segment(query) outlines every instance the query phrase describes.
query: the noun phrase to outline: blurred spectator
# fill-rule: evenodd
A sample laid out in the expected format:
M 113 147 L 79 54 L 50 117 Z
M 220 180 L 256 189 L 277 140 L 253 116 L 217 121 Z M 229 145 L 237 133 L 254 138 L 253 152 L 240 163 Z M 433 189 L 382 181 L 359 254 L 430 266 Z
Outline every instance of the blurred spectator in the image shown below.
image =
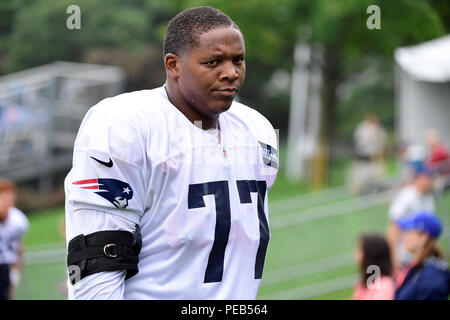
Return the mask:
M 355 288 L 353 296 L 353 300 L 394 300 L 395 284 L 392 275 L 392 266 L 390 252 L 388 244 L 386 240 L 382 235 L 376 234 L 365 234 L 359 237 L 358 245 L 355 254 L 355 259 L 359 267 L 361 277 L 361 281 Z M 372 271 L 370 268 L 372 266 L 378 267 L 380 272 L 380 277 L 375 279 L 375 283 L 370 283 Z
M 437 133 L 435 130 L 428 131 L 426 139 L 429 150 L 428 164 L 432 167 L 436 169 L 441 164 L 449 160 L 450 156 L 448 151 L 445 147 L 441 142 Z
M 403 187 L 407 184 L 411 183 L 415 175 L 416 168 L 423 165 L 426 160 L 427 156 L 427 151 L 425 147 L 421 145 L 417 144 L 409 145 L 406 143 L 400 146 L 398 155 L 401 160 L 400 174 L 395 183 L 394 187 Z
M 425 161 L 426 161 L 427 155 L 427 151 L 425 147 L 423 145 L 419 144 L 414 144 L 407 147 L 404 158 L 407 163 L 411 166 L 413 167 L 422 166 Z
M 410 262 L 412 258 L 410 254 L 404 250 L 403 243 L 400 236 L 400 230 L 395 221 L 402 218 L 407 218 L 416 212 L 423 211 L 434 212 L 435 208 L 435 201 L 432 193 L 433 187 L 433 177 L 434 173 L 432 169 L 425 165 L 417 165 L 414 169 L 414 177 L 412 183 L 404 187 L 397 195 L 393 201 L 389 209 L 389 223 L 387 233 L 387 239 L 390 247 L 394 269 L 397 270 Z
M 4 204 L 1 198 L 0 199 L 0 300 L 7 300 L 9 295 L 10 280 L 9 279 L 9 265 L 3 262 L 2 253 L 1 249 L 3 236 L 3 226 L 2 228 L 3 223 L 6 219 L 7 215 L 7 211 L 5 210 L 4 209 Z
M 447 300 L 450 293 L 450 272 L 448 269 L 448 264 L 438 246 L 437 241 L 442 230 L 442 226 L 439 220 L 434 214 L 426 212 L 419 212 L 411 217 L 400 219 L 396 222 L 400 229 L 404 230 L 403 235 L 405 249 L 412 253 L 414 258 L 411 264 L 407 266 L 398 279 L 398 287 L 395 294 L 395 300 Z
M 381 182 L 385 172 L 383 161 L 383 154 L 386 144 L 386 132 L 380 124 L 377 116 L 373 114 L 369 114 L 356 128 L 354 132 L 354 137 L 356 160 L 353 165 L 350 174 L 350 186 L 352 190 L 357 193 L 363 193 L 370 192 L 372 187 L 376 187 L 376 184 Z
M 23 256 L 23 245 L 22 240 L 28 228 L 28 220 L 24 214 L 19 209 L 15 208 L 15 202 L 16 198 L 15 191 L 15 185 L 10 181 L 6 179 L 0 179 L 0 263 L 1 267 L 0 294 L 0 299 L 12 299 L 15 295 L 15 288 L 17 287 L 20 277 L 20 272 L 22 268 Z
M 426 137 L 428 148 L 429 146 L 429 156 L 427 162 L 438 174 L 435 182 L 436 188 L 435 188 L 438 193 L 442 192 L 445 188 L 450 186 L 450 157 L 449 152 L 440 140 L 438 135 L 435 130 L 429 130 Z

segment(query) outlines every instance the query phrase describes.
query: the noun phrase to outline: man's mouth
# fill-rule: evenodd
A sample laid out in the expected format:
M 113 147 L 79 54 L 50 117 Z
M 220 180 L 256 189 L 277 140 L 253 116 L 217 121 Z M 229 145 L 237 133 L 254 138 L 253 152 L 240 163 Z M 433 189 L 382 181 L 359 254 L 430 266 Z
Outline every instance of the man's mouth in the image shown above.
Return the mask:
M 213 90 L 213 92 L 217 93 L 219 95 L 229 97 L 233 97 L 237 94 L 238 90 L 236 87 L 224 87 L 226 88 L 222 88 Z

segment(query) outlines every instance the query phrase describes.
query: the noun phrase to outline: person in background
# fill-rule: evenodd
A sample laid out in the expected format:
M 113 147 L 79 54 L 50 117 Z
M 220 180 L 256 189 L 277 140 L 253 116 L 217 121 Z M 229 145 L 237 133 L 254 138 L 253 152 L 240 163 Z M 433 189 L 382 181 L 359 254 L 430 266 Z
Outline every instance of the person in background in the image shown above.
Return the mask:
M 388 244 L 386 240 L 382 235 L 375 233 L 368 233 L 360 236 L 358 240 L 358 245 L 355 254 L 355 259 L 358 265 L 361 276 L 361 280 L 354 289 L 353 300 L 390 300 L 394 299 L 395 285 L 392 275 L 393 271 L 390 252 Z M 380 276 L 381 277 L 373 279 L 373 267 L 379 268 Z
M 22 211 L 15 208 L 16 194 L 16 188 L 13 182 L 6 179 L 0 178 L 0 270 L 0 300 L 13 299 L 15 295 L 15 291 L 20 279 L 20 272 L 22 268 L 23 260 L 23 238 L 29 226 L 28 220 Z
M 403 142 L 399 147 L 398 152 L 398 157 L 400 160 L 400 172 L 398 176 L 393 183 L 393 188 L 402 188 L 411 183 L 414 178 L 417 166 L 422 166 L 427 158 L 427 152 L 426 148 L 422 145 L 418 144 L 408 144 L 407 142 Z
M 356 128 L 353 135 L 355 146 L 356 159 L 352 166 L 350 173 L 350 186 L 352 190 L 357 193 L 365 193 L 370 192 L 372 188 L 377 187 L 377 184 L 380 184 L 385 171 L 382 159 L 387 137 L 386 133 L 382 126 L 380 125 L 378 117 L 374 114 L 369 114 Z
M 396 222 L 398 219 L 410 217 L 415 212 L 422 211 L 435 212 L 435 200 L 432 193 L 433 189 L 433 181 L 434 171 L 426 165 L 416 165 L 414 168 L 414 177 L 411 184 L 404 187 L 397 195 L 389 208 L 388 216 L 390 221 L 387 229 L 387 240 L 390 247 L 394 269 L 398 271 L 404 266 L 410 262 L 412 258 L 410 254 L 404 249 L 401 236 L 401 231 Z
M 450 157 L 449 152 L 440 140 L 438 134 L 435 130 L 429 130 L 426 137 L 427 143 L 429 150 L 428 164 L 432 167 L 438 167 L 445 162 L 449 160 Z
M 437 173 L 436 182 L 435 180 L 436 189 L 437 194 L 441 193 L 450 186 L 450 154 L 448 150 L 441 141 L 438 135 L 437 131 L 432 129 L 427 132 L 426 138 L 429 151 L 428 154 L 427 164 L 434 169 Z
M 450 293 L 450 272 L 448 268 L 448 264 L 443 255 L 437 243 L 438 238 L 442 231 L 442 225 L 436 215 L 428 212 L 419 212 L 411 217 L 400 219 L 396 222 L 400 229 L 404 230 L 403 235 L 405 249 L 412 253 L 414 258 L 411 264 L 409 264 L 398 278 L 398 286 L 395 295 L 395 300 L 447 300 Z
M 0 246 L 0 300 L 8 300 L 9 295 L 10 283 L 9 268 L 9 264 L 3 262 L 1 248 Z M 0 199 L 0 245 L 1 245 L 3 237 L 3 232 L 2 224 L 3 226 L 3 221 L 5 221 L 7 216 L 7 211 L 2 208 L 4 208 L 4 204 L 1 198 Z

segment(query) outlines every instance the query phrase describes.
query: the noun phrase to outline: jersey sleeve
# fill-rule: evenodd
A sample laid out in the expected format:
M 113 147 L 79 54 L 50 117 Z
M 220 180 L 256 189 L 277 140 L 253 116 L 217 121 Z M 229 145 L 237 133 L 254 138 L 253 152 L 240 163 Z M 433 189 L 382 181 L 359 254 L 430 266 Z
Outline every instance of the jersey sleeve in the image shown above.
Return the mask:
M 394 200 L 394 201 L 389 208 L 388 214 L 390 221 L 394 222 L 399 219 L 404 217 L 408 215 L 408 210 L 409 202 L 404 192 L 401 192 Z
M 262 156 L 262 170 L 263 174 L 266 178 L 267 189 L 270 190 L 274 184 L 278 173 L 279 167 L 279 141 L 278 130 L 275 130 L 269 121 L 261 116 L 260 115 L 259 127 L 261 128 L 257 134 L 258 140 L 259 145 Z
M 127 112 L 127 105 L 116 106 L 107 99 L 90 109 L 81 125 L 74 145 L 73 164 L 72 169 L 65 181 L 66 191 L 66 199 L 70 204 L 73 212 L 80 210 L 95 210 L 117 215 L 134 223 L 138 223 L 144 211 L 146 198 L 146 175 L 147 165 L 144 140 L 145 135 L 141 130 L 138 117 Z
M 12 227 L 11 233 L 11 237 L 15 239 L 19 239 L 24 237 L 27 232 L 29 227 L 29 223 L 27 218 L 25 214 L 20 210 L 14 207 L 11 212 L 12 218 L 11 229 Z

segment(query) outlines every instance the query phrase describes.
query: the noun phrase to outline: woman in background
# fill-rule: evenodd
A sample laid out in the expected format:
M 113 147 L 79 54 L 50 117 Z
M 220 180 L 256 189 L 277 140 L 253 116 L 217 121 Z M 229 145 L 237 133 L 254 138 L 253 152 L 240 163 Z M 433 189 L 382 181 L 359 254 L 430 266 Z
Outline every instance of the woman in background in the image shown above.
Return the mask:
M 386 240 L 382 235 L 375 233 L 368 233 L 359 237 L 358 244 L 355 254 L 355 259 L 359 267 L 361 279 L 355 288 L 353 296 L 353 300 L 393 300 L 395 291 L 395 284 L 392 275 L 392 265 L 390 252 L 388 244 Z
M 397 220 L 397 224 L 403 232 L 402 236 L 405 245 L 405 249 L 414 255 L 412 263 L 401 273 L 404 274 L 397 279 L 398 287 L 395 294 L 395 300 L 447 300 L 450 293 L 450 272 L 448 269 L 448 264 L 437 244 L 438 238 L 442 231 L 442 227 L 441 223 L 435 214 L 427 212 L 419 212 L 409 218 Z

